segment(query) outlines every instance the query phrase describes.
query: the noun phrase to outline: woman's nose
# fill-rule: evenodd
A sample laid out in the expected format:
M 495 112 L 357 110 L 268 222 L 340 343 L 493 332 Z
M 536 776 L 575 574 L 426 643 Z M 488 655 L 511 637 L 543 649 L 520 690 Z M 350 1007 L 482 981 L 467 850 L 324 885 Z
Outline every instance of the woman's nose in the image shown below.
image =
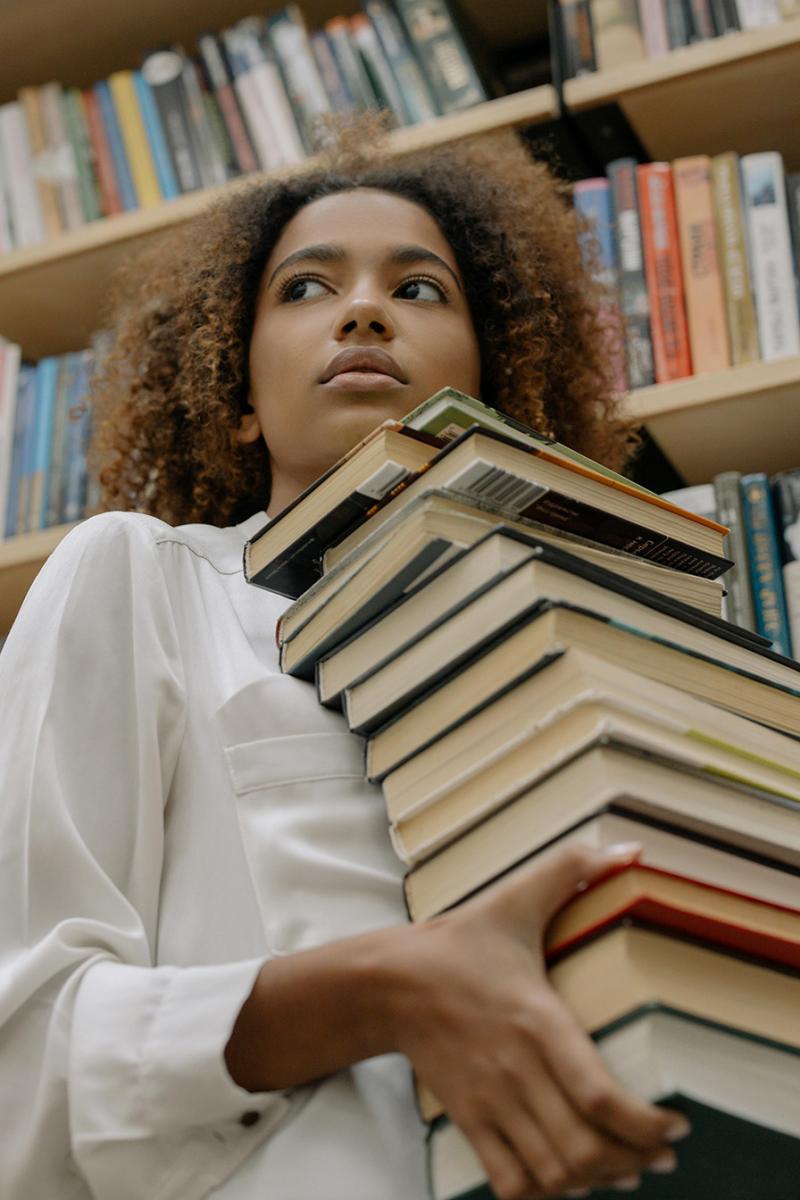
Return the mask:
M 337 336 L 341 338 L 357 332 L 370 330 L 385 339 L 394 338 L 394 327 L 390 316 L 383 304 L 376 299 L 361 296 L 352 298 L 348 303 L 338 322 Z

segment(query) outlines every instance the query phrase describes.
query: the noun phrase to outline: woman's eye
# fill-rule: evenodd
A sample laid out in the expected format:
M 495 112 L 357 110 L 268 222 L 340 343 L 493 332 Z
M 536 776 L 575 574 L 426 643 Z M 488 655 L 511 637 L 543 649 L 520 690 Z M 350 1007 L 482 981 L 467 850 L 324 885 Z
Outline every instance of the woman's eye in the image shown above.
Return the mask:
M 297 301 L 315 297 L 324 294 L 327 289 L 320 281 L 311 277 L 300 277 L 289 280 L 281 289 L 280 298 L 285 301 Z
M 447 298 L 443 288 L 431 280 L 418 278 L 405 281 L 397 290 L 398 294 L 405 293 L 401 298 L 431 302 L 445 302 Z

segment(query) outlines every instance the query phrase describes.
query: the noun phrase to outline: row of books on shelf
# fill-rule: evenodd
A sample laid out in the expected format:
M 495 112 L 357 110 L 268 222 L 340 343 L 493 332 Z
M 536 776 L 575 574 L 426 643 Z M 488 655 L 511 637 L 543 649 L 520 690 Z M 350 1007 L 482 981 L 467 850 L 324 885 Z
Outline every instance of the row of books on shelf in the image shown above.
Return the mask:
M 558 7 L 560 57 L 564 78 L 570 78 L 660 56 L 679 48 L 736 32 L 766 27 L 800 15 L 799 0 L 560 0 Z
M 365 738 L 365 776 L 381 786 L 392 845 L 406 868 L 404 890 L 410 921 L 421 922 L 446 912 L 560 844 L 641 843 L 642 858 L 575 896 L 547 931 L 550 980 L 621 1080 L 642 1095 L 686 1111 L 694 1131 L 679 1147 L 676 1187 L 683 1200 L 707 1200 L 711 1192 L 738 1200 L 772 1200 L 793 1195 L 800 1144 L 800 774 L 800 665 L 772 652 L 764 638 L 721 618 L 721 576 L 730 566 L 722 524 L 627 482 L 450 390 L 375 431 L 249 541 L 244 557 L 248 581 L 292 597 L 275 630 L 282 671 L 315 683 L 321 705 L 342 711 L 350 729 Z M 444 1113 L 430 1081 L 417 1087 L 421 1113 L 428 1123 L 432 1195 L 438 1200 L 491 1198 L 485 1174 L 470 1144 Z M 644 1176 L 638 1196 L 664 1196 L 655 1176 Z
M 91 413 L 88 397 L 92 373 L 103 338 L 99 335 L 91 348 L 58 356 L 47 356 L 34 365 L 22 361 L 21 348 L 15 343 L 0 340 L 0 539 L 81 520 L 93 498 L 87 471 L 87 452 L 91 429 Z
M 606 176 L 576 182 L 573 191 L 574 204 L 586 222 L 581 236 L 586 258 L 608 296 L 604 318 L 616 344 L 620 390 L 642 387 L 761 360 L 772 360 L 800 353 L 800 173 L 785 174 L 781 154 L 771 151 L 740 156 L 732 152 L 712 156 L 696 155 L 665 162 L 638 164 L 631 157 L 610 162 Z
M 725 547 L 734 565 L 727 574 L 723 612 L 727 619 L 768 637 L 777 651 L 800 660 L 800 472 L 799 468 L 768 477 L 763 471 L 743 475 L 737 472 L 723 472 L 710 483 L 675 490 L 664 495 L 676 503 L 724 524 L 730 529 Z
M 0 107 L 0 250 L 24 246 L 105 216 L 154 205 L 202 187 L 221 185 L 237 176 L 299 162 L 320 145 L 320 121 L 326 114 L 388 109 L 397 125 L 415 124 L 487 99 L 487 93 L 446 2 L 365 0 L 360 14 L 330 18 L 322 29 L 309 31 L 299 6 L 291 4 L 269 17 L 251 16 L 219 32 L 201 35 L 192 55 L 179 46 L 153 50 L 137 70 L 121 70 L 87 88 L 63 87 L 57 82 L 21 88 L 16 99 Z

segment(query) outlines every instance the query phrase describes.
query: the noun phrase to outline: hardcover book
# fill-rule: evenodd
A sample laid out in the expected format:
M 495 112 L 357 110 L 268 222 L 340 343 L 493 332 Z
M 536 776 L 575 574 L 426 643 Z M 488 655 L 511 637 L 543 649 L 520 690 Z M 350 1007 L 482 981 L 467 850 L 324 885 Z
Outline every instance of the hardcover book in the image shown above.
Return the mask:
M 741 159 L 742 183 L 751 252 L 751 261 L 762 358 L 770 360 L 800 353 L 800 322 L 793 267 L 782 158 L 777 152 L 744 155 Z
M 711 161 L 713 200 L 732 364 L 736 365 L 757 361 L 760 356 L 757 321 L 752 294 L 751 272 L 748 257 L 745 219 L 739 176 L 738 156 L 733 152 L 714 156 Z
M 606 170 L 611 184 L 616 224 L 616 233 L 619 250 L 621 299 L 622 311 L 626 324 L 626 337 L 628 376 L 632 389 L 647 386 L 655 382 L 647 287 L 644 266 L 635 160 L 630 157 L 609 162 Z
M 645 268 L 648 292 L 651 331 L 656 381 L 660 383 L 685 377 L 693 373 L 684 301 L 683 276 L 671 168 L 669 163 L 652 163 L 638 166 L 637 174 Z
M 709 156 L 700 155 L 677 159 L 673 163 L 678 232 L 681 254 L 689 336 L 694 373 L 722 370 L 730 365 L 726 317 L 716 238 Z
M 757 630 L 769 639 L 778 653 L 791 654 L 791 644 L 782 579 L 779 534 L 771 502 L 769 482 L 765 473 L 754 473 L 742 476 L 741 483 L 744 518 L 750 568 L 751 593 L 753 598 Z

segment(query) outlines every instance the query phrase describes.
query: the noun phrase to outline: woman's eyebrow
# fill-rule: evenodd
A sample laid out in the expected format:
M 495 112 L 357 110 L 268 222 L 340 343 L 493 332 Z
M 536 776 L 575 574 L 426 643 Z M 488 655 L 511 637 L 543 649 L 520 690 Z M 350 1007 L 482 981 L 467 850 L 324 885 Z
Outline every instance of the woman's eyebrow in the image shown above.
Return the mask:
M 341 246 L 327 243 L 310 245 L 292 253 L 275 268 L 267 286 L 271 286 L 279 272 L 298 262 L 311 260 L 319 262 L 341 262 L 347 258 L 347 251 Z M 399 265 L 408 265 L 421 262 L 432 262 L 444 269 L 450 274 L 459 290 L 462 290 L 460 282 L 452 268 L 437 254 L 421 246 L 411 244 L 397 247 L 390 253 L 388 262 Z

